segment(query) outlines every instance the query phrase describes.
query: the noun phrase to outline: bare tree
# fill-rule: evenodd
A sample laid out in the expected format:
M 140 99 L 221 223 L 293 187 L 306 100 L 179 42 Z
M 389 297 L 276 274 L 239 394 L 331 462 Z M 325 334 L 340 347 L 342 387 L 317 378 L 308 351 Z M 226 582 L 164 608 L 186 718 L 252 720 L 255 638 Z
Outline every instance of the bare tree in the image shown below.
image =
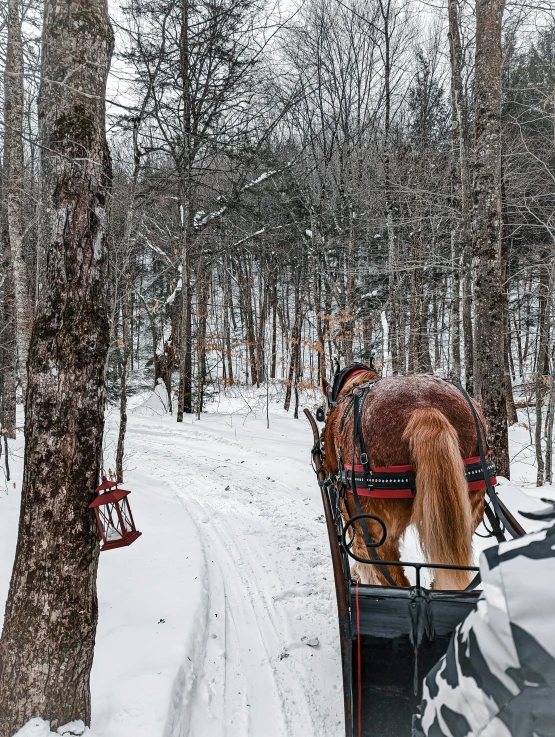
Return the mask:
M 25 428 L 25 465 L 18 542 L 0 650 L 0 735 L 9 737 L 32 717 L 40 716 L 50 721 L 52 728 L 78 718 L 90 723 L 90 675 L 97 620 L 96 576 L 100 538 L 89 506 L 99 476 L 104 418 L 104 371 L 109 335 L 105 296 L 106 274 L 105 232 L 111 165 L 105 134 L 105 90 L 114 37 L 103 0 L 70 0 L 62 5 L 49 0 L 45 2 L 40 106 L 43 184 L 47 220 L 46 269 L 30 346 Z
M 23 47 L 21 24 L 19 13 L 20 0 L 8 0 L 8 28 L 7 55 L 5 69 L 5 146 L 7 205 L 7 212 L 14 300 L 17 355 L 19 366 L 19 375 L 24 397 L 26 389 L 26 369 L 31 323 L 31 301 L 29 297 L 27 271 L 23 250 L 23 212 L 24 166 L 23 127 L 24 126 Z
M 465 379 L 468 390 L 472 392 L 473 351 L 471 265 L 472 243 L 471 223 L 472 213 L 472 201 L 469 145 L 469 131 L 468 112 L 462 77 L 463 57 L 457 0 L 448 0 L 449 38 L 451 73 L 453 134 L 458 150 L 458 178 L 460 190 L 460 208 L 461 222 L 457 229 L 453 247 L 454 318 L 453 331 L 453 345 L 456 356 L 454 360 L 454 374 L 460 376 L 460 359 L 459 316 L 460 285 L 462 280 L 463 292 L 462 317 L 464 336 L 464 351 Z
M 505 296 L 501 251 L 502 220 L 501 203 L 501 119 L 502 61 L 501 34 L 504 0 L 478 0 L 476 7 L 475 115 L 474 181 L 473 189 L 476 270 L 475 297 L 474 388 L 476 397 L 481 401 L 495 451 L 499 472 L 509 477 L 508 434 L 505 389 L 504 362 L 504 306 Z

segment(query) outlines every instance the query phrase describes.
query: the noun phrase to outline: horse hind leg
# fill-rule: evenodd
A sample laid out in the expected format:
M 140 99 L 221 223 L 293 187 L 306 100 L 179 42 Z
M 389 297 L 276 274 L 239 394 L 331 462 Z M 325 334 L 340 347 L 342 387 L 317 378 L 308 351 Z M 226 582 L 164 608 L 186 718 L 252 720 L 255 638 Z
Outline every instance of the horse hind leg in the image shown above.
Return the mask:
M 361 584 L 370 585 L 391 585 L 382 574 L 377 564 L 370 563 L 371 559 L 369 552 L 364 544 L 360 544 L 353 546 L 353 551 L 358 557 L 367 559 L 370 562 L 366 563 L 357 561 L 351 568 L 351 572 L 354 577 L 354 580 L 358 580 Z M 399 539 L 392 540 L 388 539 L 377 551 L 381 560 L 400 561 Z M 397 586 L 402 587 L 409 587 L 410 583 L 406 576 L 402 566 L 390 566 L 386 569 Z
M 351 568 L 351 572 L 352 580 L 365 585 L 379 585 L 380 583 L 375 573 L 373 565 L 368 564 L 357 561 Z
M 388 537 L 385 543 L 379 549 L 380 558 L 383 560 L 400 561 L 399 538 Z M 387 569 L 391 577 L 397 586 L 406 588 L 410 587 L 410 583 L 402 566 L 389 566 Z M 372 566 L 377 568 L 377 575 L 382 585 L 390 585 L 376 566 Z

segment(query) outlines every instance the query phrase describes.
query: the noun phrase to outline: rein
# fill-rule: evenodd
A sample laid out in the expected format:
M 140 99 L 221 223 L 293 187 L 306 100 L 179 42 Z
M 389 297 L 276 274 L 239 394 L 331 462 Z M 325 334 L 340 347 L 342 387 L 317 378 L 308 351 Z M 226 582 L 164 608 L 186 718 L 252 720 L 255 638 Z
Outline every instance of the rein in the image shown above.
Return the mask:
M 368 488 L 368 475 L 370 471 L 369 461 L 363 436 L 361 420 L 364 402 L 369 391 L 377 379 L 367 385 L 353 389 L 353 410 L 354 414 L 353 431 L 353 461 L 351 471 L 351 489 L 359 522 L 367 549 L 375 562 L 381 560 L 375 549 L 384 541 L 374 543 L 368 528 L 367 519 L 375 519 L 374 515 L 366 515 L 362 508 L 356 483 L 356 476 L 354 458 L 358 441 L 366 488 Z M 391 586 L 397 586 L 386 567 L 379 563 L 377 565 L 380 572 Z
M 501 521 L 514 540 L 515 539 L 525 534 L 525 531 L 508 511 L 500 501 L 494 488 L 494 484 L 489 477 L 489 474 L 484 473 L 484 476 L 488 497 L 496 517 Z M 475 408 L 467 392 L 459 382 L 456 381 L 452 383 L 461 393 L 469 406 L 472 413 L 476 428 L 477 434 L 480 464 L 482 469 L 487 468 L 487 461 L 486 459 L 489 454 L 489 446 L 487 456 L 484 448 L 482 440 L 482 434 L 479 419 Z

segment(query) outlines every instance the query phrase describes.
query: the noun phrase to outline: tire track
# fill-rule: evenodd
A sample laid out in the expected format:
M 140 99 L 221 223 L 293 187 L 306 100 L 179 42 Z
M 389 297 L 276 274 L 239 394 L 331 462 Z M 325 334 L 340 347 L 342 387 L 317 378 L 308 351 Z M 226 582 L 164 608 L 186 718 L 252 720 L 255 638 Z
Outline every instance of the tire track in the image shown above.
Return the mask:
M 195 431 L 191 438 L 187 431 L 159 423 L 155 432 L 133 434 L 134 451 L 142 456 L 140 464 L 149 466 L 171 486 L 196 524 L 206 560 L 210 605 L 202 673 L 192 701 L 182 707 L 190 712 L 190 731 L 177 733 L 171 737 L 318 737 L 338 735 L 332 724 L 340 724 L 341 715 L 320 693 L 317 674 L 309 669 L 321 654 L 302 645 L 299 634 L 315 636 L 314 621 L 334 643 L 325 663 L 335 658 L 336 636 L 330 584 L 318 580 L 319 571 L 329 572 L 324 528 L 312 520 L 315 510 L 310 502 L 278 479 L 268 477 L 267 453 L 254 453 L 252 446 L 208 432 Z M 274 465 L 291 472 L 291 459 L 272 459 Z M 183 472 L 180 479 L 175 478 L 176 463 Z M 337 690 L 337 678 L 331 678 L 332 693 Z M 284 592 L 296 590 L 295 596 L 283 596 Z M 207 452 L 199 454 L 199 440 Z

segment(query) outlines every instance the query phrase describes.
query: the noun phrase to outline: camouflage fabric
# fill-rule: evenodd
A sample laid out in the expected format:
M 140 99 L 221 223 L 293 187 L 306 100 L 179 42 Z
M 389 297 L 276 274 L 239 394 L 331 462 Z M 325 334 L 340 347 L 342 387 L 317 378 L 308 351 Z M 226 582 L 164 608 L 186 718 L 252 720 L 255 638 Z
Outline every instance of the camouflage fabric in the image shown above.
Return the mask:
M 457 628 L 447 652 L 425 679 L 420 715 L 414 718 L 413 737 L 555 737 L 555 525 L 540 531 L 486 550 L 480 558 L 483 593 L 475 609 Z

